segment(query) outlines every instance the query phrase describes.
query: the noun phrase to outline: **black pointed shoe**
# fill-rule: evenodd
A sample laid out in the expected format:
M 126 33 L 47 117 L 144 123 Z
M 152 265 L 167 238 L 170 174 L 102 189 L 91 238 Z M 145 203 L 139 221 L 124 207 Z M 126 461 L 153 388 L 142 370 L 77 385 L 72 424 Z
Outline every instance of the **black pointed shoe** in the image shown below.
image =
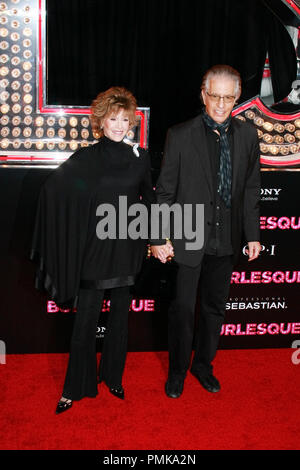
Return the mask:
M 58 405 L 57 403 L 56 414 L 64 413 L 62 412 L 66 411 L 72 407 L 72 400 L 68 399 L 62 400 L 63 399 L 59 400 Z
M 185 380 L 181 378 L 171 379 L 169 378 L 166 383 L 165 385 L 165 389 L 166 395 L 170 398 L 179 398 L 181 395 L 183 391 L 184 381 Z
M 216 377 L 215 377 L 211 374 L 209 374 L 205 376 L 203 376 L 196 372 L 191 371 L 192 375 L 197 379 L 204 389 L 206 389 L 208 392 L 215 393 L 219 392 L 221 387 L 219 382 Z
M 118 386 L 120 387 L 113 387 L 109 388 L 110 393 L 119 398 L 124 400 L 125 396 L 124 390 L 122 386 Z

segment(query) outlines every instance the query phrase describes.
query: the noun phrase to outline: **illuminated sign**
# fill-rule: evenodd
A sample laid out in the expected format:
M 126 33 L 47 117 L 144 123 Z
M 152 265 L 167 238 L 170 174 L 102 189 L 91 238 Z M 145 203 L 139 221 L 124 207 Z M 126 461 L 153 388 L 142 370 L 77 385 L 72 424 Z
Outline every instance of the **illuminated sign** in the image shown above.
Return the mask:
M 65 160 L 79 148 L 88 146 L 96 142 L 91 129 L 89 116 L 90 112 L 89 107 L 71 106 L 59 106 L 47 103 L 46 84 L 47 80 L 46 35 L 46 0 L 10 0 L 5 2 L 0 2 L 0 107 L 1 115 L 0 122 L 1 126 L 0 137 L 0 163 L 58 164 Z M 149 108 L 137 108 L 138 125 L 130 130 L 127 137 L 144 148 L 148 147 Z

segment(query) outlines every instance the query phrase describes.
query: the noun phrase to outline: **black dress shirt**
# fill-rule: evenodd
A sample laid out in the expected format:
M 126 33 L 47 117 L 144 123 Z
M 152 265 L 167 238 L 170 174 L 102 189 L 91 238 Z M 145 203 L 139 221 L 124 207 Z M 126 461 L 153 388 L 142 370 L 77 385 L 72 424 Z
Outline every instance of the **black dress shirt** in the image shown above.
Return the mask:
M 213 218 L 211 222 L 211 228 L 208 240 L 205 249 L 205 253 L 208 254 L 218 256 L 225 256 L 233 254 L 231 239 L 231 209 L 226 207 L 225 203 L 220 197 L 218 192 L 220 159 L 220 139 L 218 134 L 205 125 L 207 145 L 210 158 L 213 181 Z M 231 155 L 233 147 L 232 129 L 229 125 L 228 132 L 229 143 Z

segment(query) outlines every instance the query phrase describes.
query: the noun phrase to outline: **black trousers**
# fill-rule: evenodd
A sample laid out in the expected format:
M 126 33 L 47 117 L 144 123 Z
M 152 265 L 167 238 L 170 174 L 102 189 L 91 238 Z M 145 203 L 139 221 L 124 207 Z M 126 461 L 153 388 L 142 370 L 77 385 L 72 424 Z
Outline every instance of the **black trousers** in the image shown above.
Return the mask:
M 183 265 L 178 265 L 176 284 L 176 295 L 170 306 L 168 314 L 169 369 L 169 377 L 185 377 L 190 364 L 194 337 L 195 335 L 195 352 L 191 367 L 193 371 L 205 376 L 212 372 L 213 368 L 211 363 L 216 355 L 222 324 L 225 316 L 225 306 L 229 292 L 233 263 L 231 255 L 219 257 L 205 254 L 200 265 L 194 268 Z M 195 306 L 197 297 L 198 287 L 200 291 L 200 314 L 198 326 L 195 332 Z
M 97 388 L 98 376 L 100 381 L 104 381 L 109 387 L 119 387 L 122 383 L 122 377 L 125 365 L 127 350 L 128 324 L 128 313 L 132 297 L 128 286 L 111 289 L 110 308 L 103 344 L 98 374 L 97 373 L 96 342 L 96 330 L 101 310 L 104 293 L 104 290 L 81 289 L 79 293 L 78 306 L 76 312 L 70 348 L 70 353 L 67 371 L 62 396 L 74 400 L 79 400 L 84 397 L 95 397 L 98 392 Z

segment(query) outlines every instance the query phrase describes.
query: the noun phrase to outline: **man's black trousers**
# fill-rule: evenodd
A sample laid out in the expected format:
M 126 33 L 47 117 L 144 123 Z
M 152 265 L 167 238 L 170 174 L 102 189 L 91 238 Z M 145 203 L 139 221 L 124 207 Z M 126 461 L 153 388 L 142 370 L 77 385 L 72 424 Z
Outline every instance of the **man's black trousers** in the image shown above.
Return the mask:
M 185 377 L 190 364 L 194 337 L 195 343 L 195 354 L 190 368 L 204 377 L 212 372 L 212 361 L 216 355 L 221 329 L 225 315 L 225 307 L 229 292 L 231 277 L 233 266 L 232 256 L 215 256 L 205 254 L 200 265 L 194 268 L 179 264 L 177 273 L 175 297 L 172 302 L 168 314 L 169 371 L 169 377 Z M 198 289 L 199 291 L 199 322 L 195 330 L 195 309 Z

